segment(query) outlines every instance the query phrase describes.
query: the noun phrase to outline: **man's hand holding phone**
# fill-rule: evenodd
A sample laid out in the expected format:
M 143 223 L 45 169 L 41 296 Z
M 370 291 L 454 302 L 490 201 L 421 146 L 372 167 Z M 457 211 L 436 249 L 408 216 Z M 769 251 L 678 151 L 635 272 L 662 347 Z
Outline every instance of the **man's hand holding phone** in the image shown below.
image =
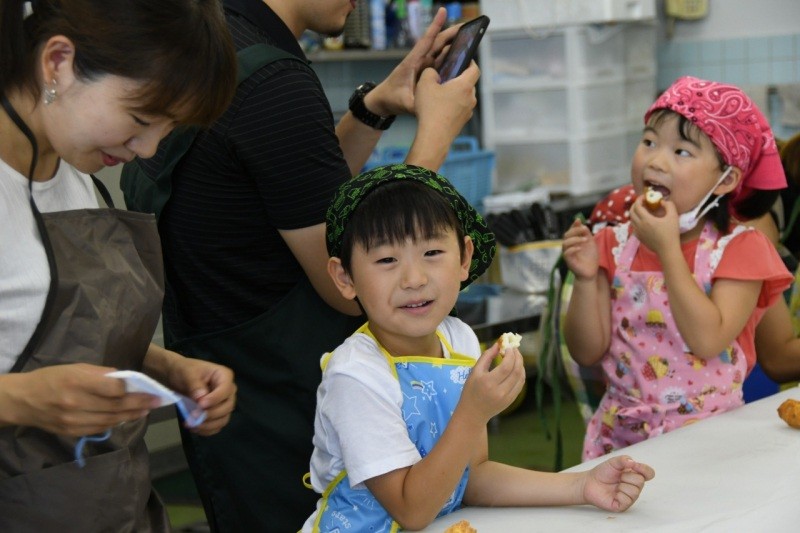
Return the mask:
M 489 18 L 484 15 L 476 18 L 461 25 L 458 32 L 451 43 L 446 55 L 438 67 L 437 70 L 440 76 L 440 82 L 444 83 L 460 75 L 470 64 L 476 55 L 478 46 L 489 24 Z

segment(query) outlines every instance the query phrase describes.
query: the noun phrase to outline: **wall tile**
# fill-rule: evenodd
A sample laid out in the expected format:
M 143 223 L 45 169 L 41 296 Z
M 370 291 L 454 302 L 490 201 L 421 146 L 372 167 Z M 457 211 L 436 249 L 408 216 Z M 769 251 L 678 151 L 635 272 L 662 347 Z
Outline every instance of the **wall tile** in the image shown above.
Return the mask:
M 703 64 L 707 64 L 711 63 L 716 64 L 720 63 L 723 59 L 723 46 L 722 41 L 711 41 L 700 44 L 699 51 L 700 62 Z
M 749 84 L 748 71 L 747 65 L 743 62 L 727 62 L 723 64 L 723 74 L 722 81 L 736 85 L 745 85 Z
M 790 35 L 778 36 L 770 38 L 771 58 L 774 59 L 791 59 L 794 55 L 794 36 Z
M 726 61 L 743 61 L 747 59 L 746 48 L 745 42 L 739 39 L 722 41 L 723 49 L 723 59 Z
M 787 60 L 773 60 L 771 63 L 771 83 L 777 84 L 797 82 L 796 61 L 789 59 Z
M 756 38 L 747 40 L 748 59 L 751 61 L 756 61 L 769 59 L 770 55 L 770 43 L 769 38 Z

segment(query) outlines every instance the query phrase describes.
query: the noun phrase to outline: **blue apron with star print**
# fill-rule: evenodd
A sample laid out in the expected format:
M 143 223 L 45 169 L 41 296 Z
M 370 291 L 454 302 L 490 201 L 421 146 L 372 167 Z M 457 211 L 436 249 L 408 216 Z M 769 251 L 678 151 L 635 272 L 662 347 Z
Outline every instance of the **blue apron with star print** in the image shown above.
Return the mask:
M 476 361 L 472 358 L 456 353 L 438 330 L 439 338 L 450 355 L 450 359 L 419 356 L 393 357 L 379 346 L 399 382 L 403 395 L 402 414 L 406 422 L 409 435 L 423 458 L 429 453 L 444 431 L 461 396 L 464 384 Z M 323 500 L 312 531 L 331 533 L 339 531 L 377 532 L 396 532 L 400 527 L 367 488 L 352 489 L 345 469 L 329 485 L 323 494 Z M 457 486 L 437 516 L 443 516 L 456 510 L 461 506 L 470 470 L 466 468 Z M 373 336 L 365 326 L 358 331 Z

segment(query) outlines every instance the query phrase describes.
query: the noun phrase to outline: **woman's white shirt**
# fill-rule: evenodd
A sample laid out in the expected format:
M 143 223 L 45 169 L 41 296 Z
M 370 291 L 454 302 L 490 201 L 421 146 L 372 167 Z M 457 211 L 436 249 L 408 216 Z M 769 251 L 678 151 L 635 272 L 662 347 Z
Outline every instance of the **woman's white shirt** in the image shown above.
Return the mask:
M 40 320 L 50 283 L 50 274 L 46 255 L 30 205 L 29 180 L 0 159 L 0 212 L 2 219 L 0 226 L 0 373 L 7 373 L 23 350 Z M 41 213 L 86 208 L 96 208 L 98 204 L 91 178 L 62 161 L 54 177 L 47 182 L 33 182 L 33 197 Z

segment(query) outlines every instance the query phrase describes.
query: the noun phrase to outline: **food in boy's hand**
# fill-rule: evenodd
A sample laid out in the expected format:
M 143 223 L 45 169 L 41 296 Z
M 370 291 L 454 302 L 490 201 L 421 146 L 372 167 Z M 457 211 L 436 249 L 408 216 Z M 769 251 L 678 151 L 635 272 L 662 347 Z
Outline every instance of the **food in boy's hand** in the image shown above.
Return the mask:
M 778 413 L 781 419 L 782 419 L 790 426 L 794 428 L 800 429 L 800 401 L 793 399 L 786 399 L 778 408 Z
M 663 194 L 659 191 L 650 187 L 648 187 L 645 192 L 644 198 L 643 202 L 646 208 L 652 212 L 656 211 L 662 205 L 663 199 Z
M 506 332 L 501 335 L 499 339 L 500 345 L 500 353 L 504 354 L 507 349 L 514 348 L 519 348 L 522 336 L 518 334 L 510 332 Z
M 462 520 L 447 528 L 443 533 L 477 533 L 477 530 L 471 526 L 467 520 Z

